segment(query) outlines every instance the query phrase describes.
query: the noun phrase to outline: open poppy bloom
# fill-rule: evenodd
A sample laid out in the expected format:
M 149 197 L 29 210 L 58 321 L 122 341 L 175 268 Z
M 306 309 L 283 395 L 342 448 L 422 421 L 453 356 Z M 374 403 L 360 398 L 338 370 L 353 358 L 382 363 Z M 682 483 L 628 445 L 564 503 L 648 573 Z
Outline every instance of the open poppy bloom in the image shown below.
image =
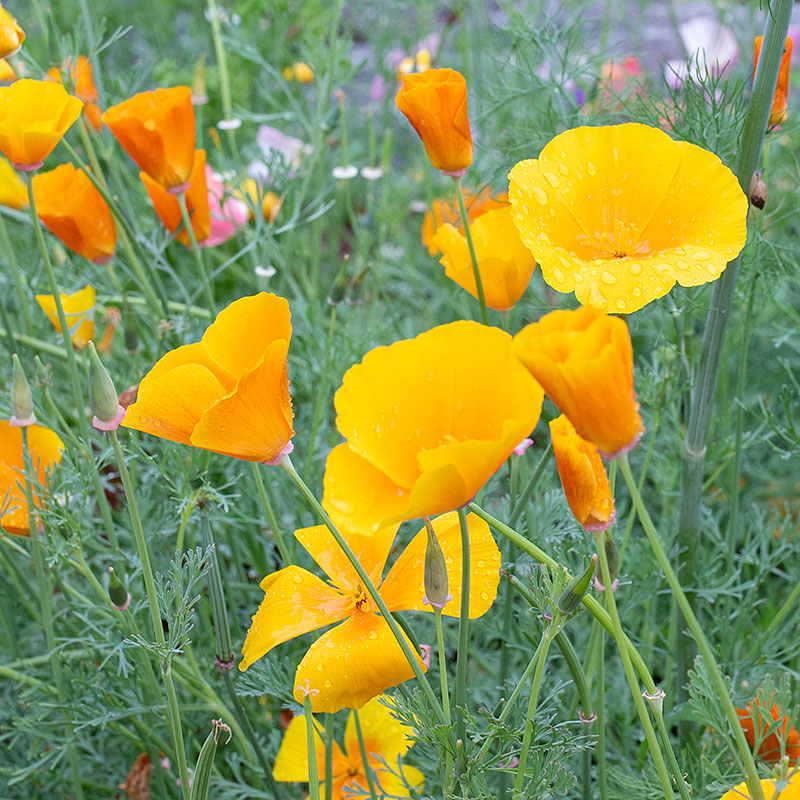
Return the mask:
M 99 97 L 93 76 L 92 65 L 85 56 L 79 55 L 75 60 L 69 59 L 60 67 L 51 67 L 46 73 L 48 78 L 57 82 L 63 83 L 62 73 L 66 74 L 76 96 L 84 102 L 84 114 L 95 130 L 99 131 L 102 126 L 101 111 L 98 104 Z
M 287 367 L 287 354 L 292 331 L 289 306 L 284 298 L 264 292 L 236 300 L 218 314 L 199 342 L 182 346 L 164 355 L 140 382 L 137 401 L 129 407 L 123 425 L 158 437 L 249 461 L 273 463 L 290 450 L 293 431 Z
M 329 584 L 298 566 L 289 566 L 264 578 L 260 587 L 266 592 L 246 637 L 240 669 L 244 670 L 278 644 L 326 625 L 341 623 L 324 634 L 309 649 L 297 669 L 294 696 L 302 703 L 305 688 L 315 691 L 311 696 L 313 712 L 334 712 L 346 707 L 357 708 L 389 687 L 410 679 L 415 675 L 394 635 L 359 581 L 358 577 L 325 525 L 297 530 L 294 535 L 328 576 Z M 424 603 L 424 564 L 428 533 L 423 528 L 397 559 L 384 580 L 380 582 L 395 532 L 393 527 L 377 535 L 343 534 L 390 611 L 434 611 Z M 470 618 L 479 617 L 489 609 L 495 597 L 499 578 L 500 554 L 486 523 L 471 513 L 468 517 L 471 561 Z M 431 521 L 445 557 L 452 600 L 444 606 L 444 615 L 459 616 L 461 583 L 461 537 L 458 513 L 450 512 Z
M 193 232 L 199 246 L 211 234 L 211 220 L 208 189 L 205 176 L 206 160 L 205 150 L 196 150 L 194 161 L 185 195 Z M 168 230 L 174 233 L 183 222 L 180 203 L 174 192 L 170 192 L 145 172 L 140 172 L 140 178 L 144 184 L 157 215 Z M 187 247 L 191 247 L 191 241 L 187 230 L 183 227 L 175 238 Z
M 397 106 L 413 126 L 423 143 L 432 165 L 448 174 L 462 175 L 473 162 L 473 147 L 467 107 L 467 87 L 465 78 L 457 71 L 450 69 L 431 69 L 421 73 L 413 73 L 406 75 L 395 100 Z
M 610 312 L 633 312 L 666 293 L 675 285 L 696 286 L 715 280 L 745 244 L 748 201 L 732 172 L 714 154 L 686 142 L 676 142 L 660 130 L 634 122 L 613 126 L 576 128 L 560 134 L 545 146 L 538 159 L 518 162 L 509 173 L 509 197 L 521 236 L 539 263 L 546 282 L 559 292 L 574 292 L 579 302 Z
M 421 232 L 421 240 L 430 255 L 434 256 L 441 252 L 434 240 L 436 233 L 441 226 L 448 223 L 452 224 L 461 233 L 463 229 L 459 207 L 457 199 L 447 199 L 437 198 L 432 201 L 430 209 L 425 213 Z M 462 193 L 465 206 L 470 222 L 488 211 L 508 206 L 507 193 L 493 194 L 490 186 L 486 186 L 474 193 L 462 187 Z
M 615 519 L 615 508 L 606 471 L 596 446 L 579 435 L 568 418 L 563 414 L 549 423 L 554 454 L 561 482 L 570 508 L 583 529 L 594 531 L 607 529 Z
M 643 428 L 633 387 L 633 355 L 628 327 L 621 318 L 608 316 L 589 305 L 575 310 L 558 310 L 527 326 L 514 339 L 514 353 L 530 371 L 556 405 L 569 419 L 582 437 L 594 443 L 606 458 L 612 458 L 632 448 L 641 436 Z
M 521 239 L 513 221 L 510 207 L 489 211 L 477 217 L 470 226 L 486 302 L 490 308 L 500 311 L 505 311 L 513 307 L 528 287 L 535 267 L 535 260 Z M 465 235 L 450 224 L 445 224 L 437 231 L 434 241 L 443 253 L 441 262 L 445 267 L 446 275 L 477 299 L 478 295 L 470 253 Z
M 417 337 L 374 349 L 345 373 L 341 388 L 336 392 L 337 427 L 347 441 L 334 448 L 328 457 L 324 482 L 326 507 L 337 525 L 360 533 L 379 530 L 380 526 L 450 511 L 468 503 L 537 424 L 543 398 L 542 389 L 513 354 L 510 336 L 501 330 L 469 321 L 459 321 L 431 329 Z
M 6 58 L 13 55 L 18 52 L 26 37 L 24 30 L 19 25 L 16 19 L 9 14 L 1 4 L 0 7 L 0 58 Z
M 28 507 L 25 495 L 24 482 L 24 464 L 22 434 L 21 428 L 10 424 L 8 420 L 0 420 L 0 528 L 7 533 L 18 535 L 28 535 L 30 531 Z M 57 434 L 48 428 L 34 424 L 27 426 L 28 438 L 33 473 L 31 482 L 35 505 L 39 508 L 41 499 L 36 487 L 45 485 L 47 472 L 50 466 L 59 463 L 64 446 Z
M 6 87 L 0 87 L 0 150 L 11 162 L 15 168 L 24 171 L 33 171 L 42 166 L 43 161 L 52 151 L 69 128 L 80 115 L 83 104 L 80 100 L 68 94 L 62 86 L 49 81 L 21 79 Z
M 99 264 L 107 263 L 115 251 L 117 239 L 116 228 L 109 206 L 86 173 L 67 163 L 47 172 L 37 174 L 32 178 L 32 183 L 37 213 L 45 227 L 72 250 L 87 259 Z
M 757 755 L 770 763 L 778 763 L 785 753 L 791 764 L 797 763 L 800 758 L 800 736 L 795 728 L 790 726 L 789 718 L 785 713 L 779 724 L 779 711 L 776 703 L 771 703 L 768 713 L 762 717 L 762 707 L 756 698 L 745 707 L 736 709 L 737 715 L 750 747 L 754 749 L 758 746 Z M 758 732 L 754 723 L 754 716 L 756 719 Z M 766 735 L 771 727 L 773 732 Z
M 6 159 L 0 157 L 0 205 L 18 210 L 22 210 L 28 207 L 28 198 L 27 189 L 24 183 L 20 178 L 18 173 Z
M 800 772 L 792 770 L 785 782 L 774 779 L 764 779 L 760 780 L 761 787 L 765 800 L 773 800 L 773 797 L 779 796 L 779 800 L 800 800 Z M 743 782 L 725 793 L 720 800 L 748 800 L 751 796 L 747 784 Z
M 768 124 L 770 128 L 780 124 L 787 119 L 788 94 L 792 49 L 793 49 L 793 40 L 787 37 L 782 56 Z M 756 36 L 754 46 L 754 63 L 752 79 L 754 81 L 763 40 L 763 36 Z
M 69 329 L 69 336 L 74 347 L 79 350 L 83 350 L 94 337 L 95 290 L 92 286 L 88 285 L 81 289 L 69 295 L 59 294 L 67 325 Z M 55 301 L 54 295 L 36 295 L 37 302 L 57 331 L 62 332 Z
M 368 765 L 372 770 L 378 796 L 400 800 L 410 800 L 409 788 L 420 790 L 424 781 L 424 775 L 414 767 L 397 764 L 413 744 L 412 732 L 407 725 L 392 716 L 388 703 L 390 698 L 375 697 L 358 713 Z M 332 742 L 331 800 L 366 800 L 371 797 L 354 717 L 352 712 L 347 721 L 342 749 L 336 741 Z M 309 774 L 307 726 L 303 714 L 293 718 L 287 729 L 276 759 L 273 774 L 277 781 L 298 782 L 308 781 Z M 315 754 L 321 786 L 321 796 L 326 797 L 325 747 L 321 737 L 315 730 Z
M 102 119 L 123 148 L 138 166 L 165 189 L 173 193 L 185 191 L 194 165 L 196 133 L 194 108 L 192 104 L 190 87 L 178 86 L 166 89 L 162 88 L 137 94 L 125 101 L 109 108 L 102 115 Z

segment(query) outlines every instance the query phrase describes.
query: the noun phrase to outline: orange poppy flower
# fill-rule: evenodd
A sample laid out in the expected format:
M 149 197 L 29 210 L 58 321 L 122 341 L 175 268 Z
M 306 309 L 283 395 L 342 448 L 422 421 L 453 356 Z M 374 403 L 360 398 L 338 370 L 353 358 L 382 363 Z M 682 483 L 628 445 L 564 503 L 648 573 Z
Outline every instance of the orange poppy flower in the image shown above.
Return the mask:
M 68 326 L 71 342 L 76 349 L 83 350 L 94 337 L 95 327 L 94 321 L 95 303 L 95 290 L 92 286 L 88 285 L 81 289 L 69 295 L 59 294 L 66 321 Z M 54 295 L 41 294 L 36 296 L 37 302 L 45 313 L 56 330 L 62 333 L 55 302 Z
M 378 796 L 400 800 L 411 800 L 409 789 L 420 790 L 424 781 L 424 775 L 414 767 L 404 765 L 398 768 L 398 762 L 413 744 L 413 732 L 406 725 L 391 714 L 389 697 L 376 697 L 364 706 L 358 714 L 368 765 L 373 772 Z M 331 775 L 331 800 L 368 800 L 370 793 L 354 716 L 351 712 L 347 722 L 342 749 L 335 740 L 332 744 Z M 290 722 L 276 758 L 273 774 L 277 781 L 298 782 L 309 781 L 307 724 L 303 715 L 294 717 Z M 326 797 L 325 747 L 321 738 L 315 730 L 315 755 L 321 786 L 321 796 Z M 402 777 L 396 773 L 402 771 Z
M 93 76 L 92 65 L 85 56 L 79 55 L 76 60 L 69 59 L 65 61 L 61 68 L 55 67 L 50 68 L 46 73 L 48 78 L 59 83 L 63 83 L 62 71 L 66 73 L 72 85 L 75 96 L 84 102 L 84 112 L 88 120 L 95 130 L 99 131 L 102 126 L 101 112 L 98 102 L 98 92 Z
M 287 356 L 291 333 L 289 304 L 284 298 L 262 292 L 235 301 L 221 311 L 198 343 L 182 346 L 164 355 L 140 382 L 137 401 L 129 407 L 123 425 L 158 437 L 253 462 L 274 462 L 291 449 L 292 415 L 287 368 Z
M 574 292 L 579 302 L 610 312 L 633 312 L 666 293 L 675 285 L 696 286 L 715 280 L 745 244 L 748 201 L 732 172 L 714 154 L 686 142 L 676 142 L 660 130 L 634 122 L 613 126 L 576 128 L 560 134 L 545 146 L 538 159 L 518 162 L 509 175 L 509 197 L 522 238 L 539 262 L 545 282 L 560 292 Z
M 0 158 L 0 205 L 18 210 L 21 210 L 28 207 L 28 197 L 26 185 L 20 178 L 18 173 L 6 159 Z
M 6 87 L 0 87 L 0 150 L 18 170 L 33 171 L 39 168 L 80 114 L 83 103 L 67 93 L 62 86 L 46 81 L 21 79 Z
M 575 310 L 560 310 L 549 313 L 539 321 L 525 327 L 514 339 L 514 353 L 530 371 L 556 405 L 569 419 L 582 437 L 594 443 L 606 458 L 612 458 L 632 448 L 641 436 L 643 428 L 633 387 L 633 355 L 628 327 L 622 319 L 606 315 L 591 306 L 585 306 Z
M 193 232 L 198 243 L 202 243 L 211 233 L 211 219 L 205 170 L 206 164 L 206 150 L 197 150 L 185 195 Z M 140 178 L 143 182 L 155 210 L 165 227 L 171 232 L 176 231 L 183 221 L 180 203 L 174 192 L 170 192 L 145 172 L 140 172 Z M 187 230 L 183 227 L 175 238 L 187 247 L 191 247 L 191 241 Z
M 515 305 L 529 285 L 536 263 L 528 248 L 524 245 L 514 224 L 510 207 L 506 207 L 484 213 L 476 218 L 470 226 L 487 306 L 498 311 L 506 311 Z M 446 275 L 477 299 L 478 295 L 470 253 L 465 235 L 450 224 L 445 224 L 437 231 L 434 241 L 443 253 L 441 262 L 445 267 Z
M 13 55 L 18 52 L 26 37 L 25 33 L 14 18 L 0 4 L 0 58 L 6 58 Z
M 596 446 L 579 435 L 568 418 L 563 414 L 549 423 L 554 454 L 561 482 L 570 508 L 578 521 L 584 529 L 593 531 L 606 529 L 614 521 L 615 511 L 613 498 L 605 469 Z
M 792 770 L 785 782 L 774 779 L 761 779 L 760 784 L 765 800 L 773 800 L 773 797 L 779 796 L 779 800 L 800 800 L 800 771 Z M 730 790 L 723 795 L 721 800 L 749 800 L 751 796 L 747 784 L 743 782 Z
M 508 333 L 470 321 L 460 321 L 430 329 L 416 337 L 372 350 L 345 374 L 341 388 L 336 392 L 337 427 L 348 441 L 334 448 L 328 457 L 324 484 L 329 512 L 339 526 L 359 532 L 379 530 L 382 525 L 447 512 L 468 503 L 509 456 L 517 444 L 533 430 L 539 417 L 544 392 L 513 355 Z
M 326 625 L 341 623 L 324 634 L 310 648 L 297 668 L 295 696 L 302 703 L 304 689 L 313 689 L 312 708 L 315 712 L 334 712 L 345 707 L 358 708 L 384 690 L 415 676 L 390 628 L 360 584 L 357 575 L 324 525 L 298 530 L 294 534 L 329 578 L 328 584 L 300 567 L 290 566 L 268 576 L 260 583 L 265 595 L 246 638 L 239 667 L 243 671 L 277 645 Z M 428 538 L 424 527 L 397 559 L 382 583 L 381 578 L 396 529 L 390 528 L 377 535 L 348 533 L 344 535 L 390 611 L 433 611 L 432 607 L 424 604 L 424 561 Z M 485 522 L 474 515 L 468 515 L 471 560 L 470 618 L 479 617 L 489 609 L 495 597 L 499 579 L 500 553 Z M 461 583 L 461 538 L 458 514 L 454 511 L 432 520 L 447 563 L 448 581 L 453 599 L 444 606 L 444 615 L 459 616 Z
M 8 420 L 0 420 L 0 528 L 8 534 L 25 535 L 30 534 L 28 507 L 25 497 L 24 480 L 24 460 L 21 428 L 11 425 Z M 64 445 L 56 433 L 46 427 L 34 424 L 27 427 L 31 461 L 33 467 L 32 486 L 35 507 L 41 507 L 41 487 L 46 485 L 47 469 L 60 461 Z
M 782 56 L 768 124 L 770 128 L 780 124 L 787 119 L 788 93 L 793 40 L 787 37 Z M 754 63 L 752 80 L 754 80 L 764 36 L 756 36 L 754 44 Z
M 32 183 L 37 213 L 43 224 L 69 248 L 85 258 L 99 264 L 107 263 L 112 257 L 116 247 L 117 237 L 115 224 L 110 209 L 105 200 L 86 174 L 71 164 L 63 164 L 50 171 L 33 176 Z
M 795 728 L 790 726 L 790 722 L 788 716 L 784 714 L 780 723 L 775 724 L 779 719 L 779 712 L 776 704 L 772 703 L 769 709 L 769 715 L 766 719 L 762 718 L 762 709 L 757 697 L 744 708 L 736 709 L 737 715 L 750 747 L 755 749 L 758 741 L 758 748 L 757 755 L 770 763 L 776 763 L 780 761 L 783 754 L 781 746 L 781 741 L 785 742 L 785 753 L 793 765 L 800 759 L 800 736 Z M 757 717 L 758 734 L 757 737 L 753 717 L 754 705 Z M 771 727 L 773 732 L 766 735 Z
M 431 69 L 421 73 L 413 73 L 406 75 L 395 100 L 397 106 L 413 126 L 423 143 L 432 165 L 448 174 L 462 175 L 473 162 L 473 147 L 467 108 L 467 88 L 465 78 L 457 71 L 450 69 Z
M 123 148 L 138 166 L 165 189 L 173 193 L 185 191 L 193 169 L 196 137 L 194 108 L 191 99 L 191 89 L 185 85 L 140 93 L 106 110 L 102 115 L 102 119 Z
M 434 240 L 437 231 L 443 225 L 449 223 L 455 226 L 460 233 L 463 229 L 458 202 L 454 199 L 448 200 L 437 198 L 431 203 L 431 207 L 425 214 L 421 231 L 421 240 L 430 255 L 434 256 L 441 252 Z M 507 193 L 499 193 L 493 196 L 491 187 L 487 186 L 475 193 L 466 189 L 462 189 L 463 198 L 470 222 L 488 211 L 508 206 Z

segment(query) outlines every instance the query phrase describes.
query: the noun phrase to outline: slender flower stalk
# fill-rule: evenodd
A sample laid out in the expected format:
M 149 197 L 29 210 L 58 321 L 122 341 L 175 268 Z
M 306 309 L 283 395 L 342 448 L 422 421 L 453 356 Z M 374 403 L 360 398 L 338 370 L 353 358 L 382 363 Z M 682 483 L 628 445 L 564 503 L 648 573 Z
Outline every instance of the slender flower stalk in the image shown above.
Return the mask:
M 359 748 L 363 764 L 371 800 L 377 800 L 377 796 L 374 777 L 373 770 L 369 762 L 363 734 L 358 710 L 353 710 L 353 717 L 355 725 Z M 333 783 L 327 779 L 326 783 Z
M 459 633 L 456 672 L 456 682 L 454 692 L 454 701 L 456 716 L 456 738 L 466 742 L 467 666 L 469 654 L 469 613 L 470 591 L 470 542 L 466 508 L 462 507 L 458 510 L 462 547 L 462 587 L 459 626 Z
M 186 192 L 182 192 L 177 195 L 179 203 L 184 227 L 188 234 L 192 250 L 199 273 L 200 274 L 209 309 L 214 313 L 216 309 L 216 305 L 211 284 L 203 255 L 199 247 L 191 221 L 186 198 Z
M 308 778 L 309 800 L 320 800 L 320 788 L 315 737 L 315 726 L 312 712 L 311 693 L 317 690 L 309 689 L 304 696 L 303 703 L 307 734 L 308 772 Z M 326 780 L 330 783 L 330 776 L 326 775 Z
M 436 630 L 441 693 L 443 710 L 448 725 L 451 725 L 451 715 L 447 668 L 447 661 L 444 643 L 442 619 L 442 609 L 434 606 L 434 611 Z M 444 773 L 442 781 L 444 800 L 448 798 L 449 777 L 452 771 L 453 763 L 453 757 L 449 746 L 445 753 Z
M 284 536 L 276 515 L 268 492 L 262 476 L 260 464 L 251 461 L 251 467 L 258 494 L 273 535 L 284 566 L 288 566 L 294 563 L 294 554 L 293 543 L 291 539 L 287 540 Z
M 233 123 L 237 121 L 232 112 L 232 99 L 225 46 L 221 34 L 219 12 L 215 0 L 207 0 L 207 6 L 209 14 L 212 36 L 219 75 L 219 80 L 223 113 L 225 122 Z M 236 154 L 235 125 L 231 124 L 225 126 L 231 150 Z
M 469 217 L 464 202 L 461 181 L 461 176 L 453 176 L 454 187 L 459 206 L 464 232 L 470 255 L 481 311 L 482 323 L 489 325 L 486 301 L 476 253 L 470 227 Z

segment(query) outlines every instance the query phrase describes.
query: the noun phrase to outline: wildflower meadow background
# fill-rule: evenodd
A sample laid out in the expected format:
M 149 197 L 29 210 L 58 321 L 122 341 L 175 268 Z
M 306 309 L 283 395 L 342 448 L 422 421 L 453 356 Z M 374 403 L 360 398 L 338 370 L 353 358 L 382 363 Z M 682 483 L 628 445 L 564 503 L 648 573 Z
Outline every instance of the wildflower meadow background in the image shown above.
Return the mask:
M 4 367 L 0 414 L 0 800 L 385 798 L 800 799 L 800 563 L 800 348 L 797 66 L 800 19 L 791 0 L 570 2 L 231 0 L 139 2 L 4 0 L 0 9 L 0 343 Z

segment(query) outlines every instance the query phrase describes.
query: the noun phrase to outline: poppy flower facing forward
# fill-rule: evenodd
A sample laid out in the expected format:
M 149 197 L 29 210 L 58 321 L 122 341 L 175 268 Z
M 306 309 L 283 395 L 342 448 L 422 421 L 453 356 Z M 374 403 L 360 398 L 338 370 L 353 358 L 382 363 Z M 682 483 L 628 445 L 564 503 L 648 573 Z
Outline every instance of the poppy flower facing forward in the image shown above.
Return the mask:
M 560 292 L 574 292 L 579 302 L 610 312 L 633 312 L 666 293 L 675 285 L 696 286 L 715 280 L 745 244 L 747 200 L 732 172 L 714 154 L 690 143 L 673 141 L 665 132 L 642 124 L 628 123 L 615 126 L 574 128 L 559 135 L 546 145 L 538 159 L 518 162 L 509 175 L 509 197 L 520 234 L 540 265 L 545 282 Z
M 605 457 L 612 458 L 632 448 L 640 438 L 643 428 L 633 387 L 633 355 L 628 327 L 622 319 L 606 315 L 589 305 L 576 310 L 553 311 L 537 322 L 526 326 L 514 339 L 514 353 L 530 371 L 556 405 L 569 419 L 582 437 L 594 443 Z
M 334 399 L 337 415 L 336 425 L 347 441 L 333 449 L 328 458 L 324 480 L 326 508 L 338 526 L 360 532 L 376 532 L 383 525 L 446 512 L 467 504 L 537 423 L 543 398 L 542 389 L 513 354 L 508 333 L 467 320 L 436 327 L 411 339 L 374 349 L 346 373 Z
M 239 669 L 244 670 L 278 644 L 327 625 L 337 624 L 313 643 L 297 668 L 294 696 L 302 703 L 304 690 L 309 689 L 313 712 L 334 712 L 346 707 L 357 708 L 385 690 L 415 676 L 393 634 L 325 525 L 298 530 L 295 536 L 324 571 L 330 583 L 295 565 L 266 576 L 261 585 L 265 595 L 245 640 Z M 394 538 L 394 527 L 377 535 L 345 534 L 345 538 L 391 611 L 433 611 L 424 601 L 424 565 L 428 537 L 424 527 L 400 555 L 381 583 L 385 563 Z M 468 518 L 471 559 L 470 619 L 479 617 L 489 609 L 495 597 L 499 579 L 500 553 L 485 522 L 471 513 Z M 452 599 L 443 607 L 444 615 L 459 616 L 461 584 L 461 536 L 458 514 L 454 511 L 431 522 L 445 556 Z
M 59 294 L 73 348 L 83 350 L 94 337 L 95 327 L 94 319 L 96 291 L 92 286 L 88 285 L 81 289 L 69 295 Z M 54 296 L 42 294 L 36 296 L 37 302 L 45 313 L 56 330 L 62 332 Z
M 410 728 L 392 715 L 389 707 L 390 699 L 381 697 L 368 702 L 358 714 L 368 765 L 373 772 L 378 796 L 398 800 L 410 800 L 413 795 L 408 791 L 421 789 L 425 776 L 416 768 L 397 764 L 413 744 Z M 331 773 L 331 800 L 367 800 L 371 796 L 354 715 L 350 714 L 347 722 L 342 749 L 336 740 L 332 744 Z M 277 781 L 304 782 L 309 780 L 308 744 L 307 727 L 303 714 L 293 718 L 288 727 L 276 758 L 273 774 Z M 319 734 L 315 731 L 315 756 L 318 766 L 322 797 L 326 797 L 325 746 Z
M 99 131 L 102 126 L 101 111 L 98 103 L 99 95 L 93 76 L 92 65 L 85 56 L 80 55 L 75 59 L 69 59 L 63 63 L 61 67 L 52 67 L 47 72 L 47 77 L 59 83 L 64 83 L 63 75 L 66 75 L 75 95 L 84 102 L 84 114 L 95 130 Z
M 779 125 L 787 119 L 788 93 L 793 40 L 787 37 L 781 60 L 779 71 L 768 124 L 770 128 Z M 754 44 L 754 63 L 752 80 L 754 81 L 764 36 L 756 36 Z
M 136 402 L 128 408 L 123 426 L 173 441 L 253 462 L 274 462 L 291 449 L 292 415 L 287 369 L 287 356 L 291 333 L 289 304 L 284 298 L 262 292 L 235 301 L 220 312 L 199 342 L 179 347 L 162 357 L 140 383 Z
M 21 428 L 10 424 L 8 420 L 0 420 L 0 528 L 7 533 L 18 535 L 28 535 L 30 531 L 28 509 L 24 487 L 24 464 L 22 434 Z M 36 424 L 27 426 L 29 444 L 33 474 L 32 487 L 34 495 L 34 504 L 40 507 L 40 498 L 36 487 L 45 485 L 47 469 L 60 461 L 64 445 L 56 433 L 45 427 Z
M 450 69 L 431 69 L 424 72 L 406 75 L 395 101 L 398 108 L 412 124 L 423 143 L 432 165 L 448 174 L 461 175 L 473 162 L 473 147 L 467 107 L 467 87 L 465 78 L 457 71 Z
M 769 711 L 765 714 L 757 698 L 743 708 L 735 709 L 749 745 L 753 750 L 758 746 L 757 755 L 770 763 L 778 763 L 784 754 L 789 758 L 790 763 L 795 764 L 800 758 L 800 734 L 790 723 L 788 716 L 784 713 L 782 720 L 778 722 L 780 716 L 777 704 L 771 703 Z M 758 728 L 757 734 L 754 717 Z

